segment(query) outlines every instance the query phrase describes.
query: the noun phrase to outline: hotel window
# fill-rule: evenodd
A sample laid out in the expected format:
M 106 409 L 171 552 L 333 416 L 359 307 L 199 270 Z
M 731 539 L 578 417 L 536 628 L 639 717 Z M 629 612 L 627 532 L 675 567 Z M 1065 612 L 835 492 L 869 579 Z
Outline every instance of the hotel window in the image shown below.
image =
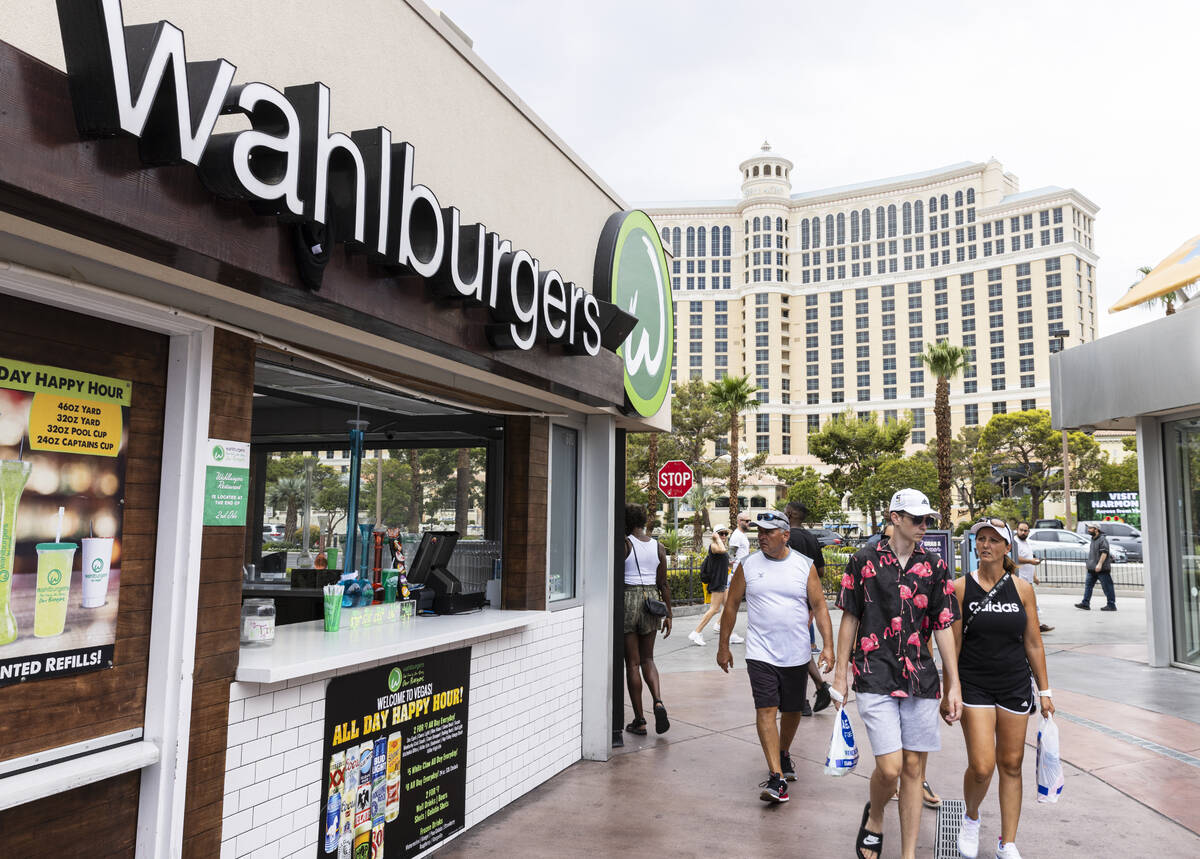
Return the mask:
M 1035 358 L 1021 358 L 1019 364 L 1019 371 L 1022 373 L 1033 373 L 1035 369 Z
M 1002 401 L 992 403 L 992 415 L 1005 414 L 1007 410 L 1006 402 Z
M 1030 326 L 1026 326 L 1018 328 L 1018 340 L 1031 340 L 1033 336 L 1033 329 L 1031 325 Z
M 1034 375 L 1022 375 L 1020 378 L 1020 388 L 1031 388 L 1035 387 L 1035 379 Z
M 963 393 L 965 394 L 977 392 L 977 382 L 974 380 L 968 380 L 963 382 Z
M 1036 409 L 1036 400 L 1032 399 L 1022 399 L 1021 402 L 1021 410 L 1024 411 L 1032 410 Z
M 978 425 L 978 404 L 966 404 L 964 407 L 964 423 L 967 425 Z

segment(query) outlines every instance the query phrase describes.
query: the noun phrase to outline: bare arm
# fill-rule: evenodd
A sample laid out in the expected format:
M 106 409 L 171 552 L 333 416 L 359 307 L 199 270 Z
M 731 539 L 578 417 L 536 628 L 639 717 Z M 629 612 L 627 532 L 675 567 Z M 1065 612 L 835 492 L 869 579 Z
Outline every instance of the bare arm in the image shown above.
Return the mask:
M 839 695 L 842 700 L 839 704 L 843 703 L 849 689 L 849 662 L 855 647 L 855 641 L 860 622 L 857 616 L 844 611 L 840 622 L 837 642 L 834 679 L 832 689 L 839 694 L 834 696 L 836 701 Z
M 735 571 L 727 593 L 720 622 L 720 636 L 716 659 L 719 666 L 727 673 L 734 663 L 729 648 L 729 640 L 736 621 L 737 612 L 745 593 L 745 579 L 742 565 L 739 563 Z
M 822 673 L 827 673 L 834 664 L 834 653 L 832 645 L 833 637 L 831 619 L 827 603 L 824 596 L 821 579 L 816 567 L 814 565 L 810 570 L 807 586 L 808 601 L 811 614 L 814 618 L 823 642 L 823 648 L 818 659 L 818 667 Z
M 714 532 L 710 544 L 710 549 L 713 553 L 722 554 L 727 553 L 727 548 L 724 542 L 718 533 Z
M 943 717 L 948 724 L 955 722 L 961 717 L 962 705 L 962 698 L 957 669 L 957 648 L 954 628 L 946 628 L 934 631 L 934 637 L 942 659 L 944 690 Z M 961 626 L 961 620 L 954 625 Z
M 660 542 L 658 545 L 659 561 L 656 573 L 656 585 L 667 608 L 667 615 L 663 618 L 661 627 L 664 638 L 669 637 L 672 627 L 673 611 L 667 573 L 667 561 L 665 549 Z
M 1017 579 L 1018 594 L 1026 611 L 1027 623 L 1023 638 L 1026 657 L 1032 670 L 1038 689 L 1042 691 L 1050 690 L 1043 642 L 1041 637 L 1040 626 L 1034 589 L 1025 582 Z M 1048 716 L 1056 712 L 1051 696 L 1039 696 L 1042 716 Z

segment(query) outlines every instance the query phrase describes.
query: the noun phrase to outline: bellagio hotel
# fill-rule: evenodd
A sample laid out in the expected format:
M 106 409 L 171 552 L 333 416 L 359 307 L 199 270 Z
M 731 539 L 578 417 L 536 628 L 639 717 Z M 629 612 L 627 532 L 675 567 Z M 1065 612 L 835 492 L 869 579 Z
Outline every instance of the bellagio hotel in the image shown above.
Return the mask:
M 965 425 L 983 425 L 996 413 L 1049 406 L 1049 353 L 1096 337 L 1094 222 L 1097 206 L 1072 188 L 1046 187 L 1024 192 L 997 161 L 963 164 L 841 187 L 792 193 L 791 164 L 764 143 L 759 153 L 740 164 L 741 198 L 721 201 L 653 204 L 643 207 L 658 226 L 670 260 L 675 299 L 677 378 L 747 375 L 759 389 L 760 409 L 745 416 L 747 450 L 768 453 L 769 466 L 819 465 L 808 453 L 806 437 L 839 412 L 875 413 L 886 420 L 913 416 L 912 450 L 934 436 L 933 407 L 936 382 L 920 362 L 927 343 L 944 339 L 971 350 L 971 368 L 950 383 L 953 433 Z

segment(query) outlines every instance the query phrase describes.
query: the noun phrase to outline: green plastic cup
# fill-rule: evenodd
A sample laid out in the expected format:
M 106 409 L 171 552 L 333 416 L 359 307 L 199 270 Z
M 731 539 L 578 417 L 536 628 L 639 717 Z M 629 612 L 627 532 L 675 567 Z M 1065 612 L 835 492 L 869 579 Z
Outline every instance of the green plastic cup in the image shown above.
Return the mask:
M 324 632 L 335 632 L 339 631 L 342 611 L 342 594 L 332 595 L 325 594 L 323 598 L 324 602 Z

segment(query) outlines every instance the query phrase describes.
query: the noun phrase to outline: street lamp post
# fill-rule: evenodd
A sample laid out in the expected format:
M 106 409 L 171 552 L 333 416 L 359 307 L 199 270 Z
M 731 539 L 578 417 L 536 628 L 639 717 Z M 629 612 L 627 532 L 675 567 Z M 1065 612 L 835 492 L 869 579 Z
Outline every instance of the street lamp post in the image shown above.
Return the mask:
M 1069 450 L 1069 431 L 1065 426 L 1062 430 L 1062 467 L 1063 475 L 1065 523 L 1067 531 L 1073 529 L 1071 501 Z M 1069 336 L 1069 332 L 1064 328 L 1049 331 L 1050 337 L 1050 353 L 1054 354 L 1063 350 L 1065 337 Z

